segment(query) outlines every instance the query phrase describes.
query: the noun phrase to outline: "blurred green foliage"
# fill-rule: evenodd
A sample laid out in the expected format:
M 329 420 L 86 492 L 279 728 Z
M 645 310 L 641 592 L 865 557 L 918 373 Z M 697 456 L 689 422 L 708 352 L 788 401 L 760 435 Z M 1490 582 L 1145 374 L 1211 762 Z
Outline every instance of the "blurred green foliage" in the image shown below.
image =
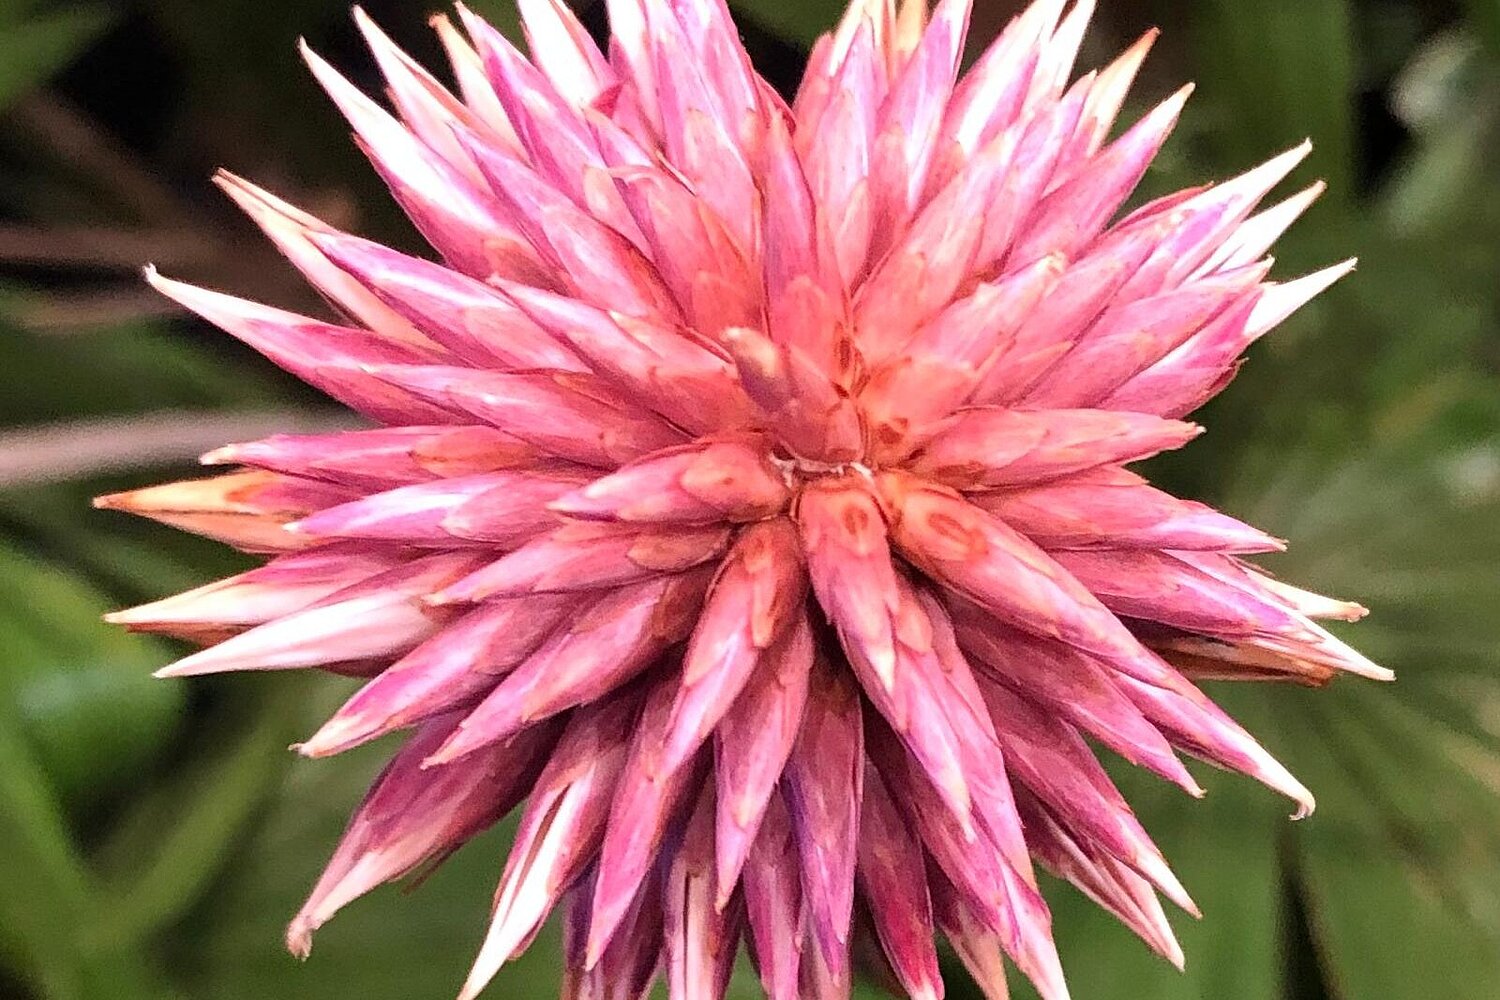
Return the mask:
M 380 891 L 322 931 L 313 961 L 300 967 L 280 950 L 280 935 L 386 747 L 294 767 L 285 744 L 309 732 L 349 685 L 339 680 L 281 678 L 160 684 L 146 677 L 171 651 L 99 624 L 100 612 L 183 588 L 241 565 L 217 546 L 87 509 L 89 495 L 185 473 L 193 437 L 161 433 L 193 423 L 316 419 L 326 405 L 221 338 L 165 312 L 134 280 L 134 267 L 150 257 L 189 277 L 297 306 L 308 297 L 201 180 L 221 162 L 267 182 L 350 228 L 411 241 L 319 98 L 292 53 L 299 32 L 374 83 L 338 0 L 270 0 L 255 4 L 154 0 L 88 5 L 13 0 L 0 7 L 0 552 L 0 994 L 49 1000 L 448 996 L 478 940 L 505 837 L 500 829 L 460 854 L 408 900 Z M 1103 56 L 1154 22 L 1166 29 L 1142 86 L 1142 104 L 1187 77 L 1201 82 L 1182 129 L 1145 186 L 1157 192 L 1243 168 L 1311 134 L 1319 151 L 1298 178 L 1327 177 L 1331 192 L 1281 246 L 1280 274 L 1293 275 L 1358 251 L 1362 269 L 1256 349 L 1242 377 L 1201 416 L 1212 435 L 1152 469 L 1158 480 L 1224 505 L 1294 543 L 1272 566 L 1308 585 L 1371 605 L 1356 641 L 1402 674 L 1394 689 L 1343 682 L 1327 693 L 1245 688 L 1215 691 L 1321 796 L 1321 812 L 1293 828 L 1278 801 L 1241 781 L 1206 775 L 1210 798 L 1192 804 L 1130 772 L 1118 777 L 1206 912 L 1204 921 L 1176 920 L 1190 963 L 1185 976 L 1165 967 L 1076 893 L 1051 892 L 1074 994 L 1088 1000 L 1417 1000 L 1500 996 L 1500 171 L 1500 3 L 1408 0 L 1121 0 L 1105 5 L 1090 53 Z M 799 53 L 838 12 L 835 0 L 743 0 L 748 42 L 776 80 L 794 79 Z M 557 939 L 547 935 L 496 988 L 497 996 L 551 996 L 557 979 Z M 370 6 L 397 39 L 430 63 L 438 51 L 421 24 L 426 7 L 392 2 Z M 472 4 L 513 30 L 509 0 Z M 978 14 L 992 32 L 1015 5 L 996 1 Z M 753 978 L 741 969 L 733 995 L 754 996 Z M 949 995 L 971 995 L 955 965 Z

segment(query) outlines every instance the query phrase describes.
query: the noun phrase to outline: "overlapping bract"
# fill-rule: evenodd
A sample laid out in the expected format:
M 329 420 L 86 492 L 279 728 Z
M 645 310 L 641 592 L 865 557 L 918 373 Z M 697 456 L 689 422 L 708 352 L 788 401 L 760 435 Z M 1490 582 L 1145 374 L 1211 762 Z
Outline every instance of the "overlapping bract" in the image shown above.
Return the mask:
M 441 263 L 411 257 L 338 231 L 233 175 L 218 181 L 346 319 L 335 325 L 149 275 L 159 289 L 378 425 L 366 430 L 229 445 L 204 459 L 239 471 L 102 500 L 270 557 L 264 567 L 113 618 L 206 645 L 162 674 L 314 667 L 362 677 L 366 683 L 300 750 L 330 755 L 399 729 L 414 730 L 364 801 L 287 939 L 302 954 L 316 928 L 349 899 L 442 857 L 524 801 L 519 834 L 499 881 L 492 924 L 462 995 L 472 998 L 560 907 L 567 927 L 568 997 L 640 997 L 661 970 L 675 999 L 719 997 L 743 941 L 771 998 L 847 996 L 854 935 L 872 933 L 902 989 L 920 999 L 942 994 L 933 939 L 945 935 L 991 997 L 1005 996 L 1003 953 L 1051 1000 L 1067 995 L 1033 863 L 1076 885 L 1174 963 L 1183 959 L 1157 897 L 1194 905 L 1094 756 L 1091 740 L 1197 795 L 1179 752 L 1256 778 L 1312 810 L 1309 793 L 1191 682 L 1199 677 L 1325 682 L 1337 671 L 1387 676 L 1314 622 L 1362 612 L 1271 579 L 1241 558 L 1283 543 L 1212 509 L 1162 493 L 1121 467 L 1196 437 L 1181 417 L 1226 385 L 1248 345 L 1349 269 L 1346 264 L 1288 283 L 1267 282 L 1266 250 L 1320 190 L 1258 208 L 1307 151 L 1301 146 L 1232 181 L 1167 197 L 1117 217 L 1178 116 L 1185 90 L 1109 140 L 1150 35 L 1109 66 L 1069 82 L 1091 3 L 1038 0 L 961 76 L 967 3 L 859 0 L 817 48 L 790 107 L 751 68 L 722 0 L 609 0 L 612 42 L 603 53 L 559 0 L 520 0 L 532 59 L 474 15 L 434 19 L 461 91 L 454 96 L 355 12 L 386 78 L 394 117 L 308 51 L 308 63 Z

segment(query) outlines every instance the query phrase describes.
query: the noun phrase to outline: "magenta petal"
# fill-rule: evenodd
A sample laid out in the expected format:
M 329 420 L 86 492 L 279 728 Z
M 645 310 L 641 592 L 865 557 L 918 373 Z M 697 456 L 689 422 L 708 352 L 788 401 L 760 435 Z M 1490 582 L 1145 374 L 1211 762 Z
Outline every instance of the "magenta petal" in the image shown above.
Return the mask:
M 538 323 L 584 358 L 595 372 L 612 382 L 622 396 L 669 419 L 676 425 L 700 433 L 745 426 L 752 421 L 752 405 L 736 381 L 730 361 L 691 332 L 677 325 L 676 318 L 634 315 L 613 294 L 598 308 L 568 297 L 515 284 L 504 285 L 507 294 Z
M 505 815 L 525 796 L 556 738 L 555 729 L 539 726 L 508 743 L 496 746 L 462 763 L 435 772 L 423 769 L 423 759 L 445 738 L 457 719 L 450 716 L 428 722 L 398 753 L 380 775 L 351 819 L 340 843 L 313 892 L 287 930 L 287 945 L 294 953 L 305 957 L 311 947 L 311 934 L 345 904 L 384 882 L 399 878 L 427 862 L 438 860 Z
M 205 455 L 200 461 L 210 465 L 240 464 L 286 474 L 378 491 L 454 476 L 464 476 L 532 465 L 537 457 L 532 447 L 495 429 L 486 427 L 411 426 L 308 435 L 280 435 L 253 442 L 225 446 Z
M 1301 626 L 1290 610 L 1253 592 L 1249 585 L 1224 580 L 1173 554 L 1142 550 L 1098 552 L 1060 551 L 1054 557 L 1117 614 L 1154 621 L 1195 632 L 1230 635 L 1251 633 L 1296 634 Z
M 1185 965 L 1183 953 L 1155 895 L 1147 881 L 1113 857 L 1088 843 L 1087 838 L 1074 835 L 1042 805 L 1024 795 L 1021 799 L 1031 845 L 1041 863 L 1055 875 L 1070 882 L 1092 900 L 1112 914 L 1144 940 L 1150 947 L 1180 969 Z
M 1105 150 L 1090 166 L 1054 192 L 1043 202 L 1027 236 L 1014 251 L 1017 259 L 1029 261 L 1042 254 L 1060 250 L 1070 253 L 1096 235 L 1134 188 L 1173 128 L 1191 90 L 1191 85 L 1165 101 Z
M 656 882 L 647 875 L 666 834 L 694 805 L 706 766 L 704 759 L 670 770 L 661 768 L 657 750 L 669 718 L 672 693 L 671 685 L 658 682 L 647 698 L 611 810 L 600 857 L 589 926 L 586 965 L 592 968 L 622 931 L 629 934 L 627 918 L 631 904 L 643 891 L 643 885 Z
M 667 530 L 626 526 L 570 523 L 528 543 L 452 585 L 435 597 L 436 603 L 465 603 L 545 593 L 600 590 L 639 582 L 664 574 L 683 572 L 716 558 L 725 548 L 729 532 L 720 526 Z M 505 494 L 503 506 L 509 507 L 514 494 Z
M 558 0 L 518 0 L 530 49 L 541 69 L 564 99 L 581 104 L 590 103 L 616 83 L 615 74 L 586 31 L 566 5 Z
M 743 889 L 749 934 L 748 938 L 768 1000 L 798 1000 L 800 971 L 803 952 L 803 930 L 805 903 L 796 843 L 787 809 L 780 795 L 773 791 L 762 822 L 744 861 Z
M 332 261 L 316 243 L 318 237 L 337 232 L 326 224 L 240 177 L 221 169 L 213 180 L 248 215 L 315 287 L 367 327 L 387 338 L 430 349 L 434 345 L 399 313 L 386 305 L 357 279 Z
M 352 499 L 356 492 L 346 486 L 249 469 L 204 479 L 189 480 L 96 497 L 94 507 L 133 513 L 187 531 L 213 538 L 248 552 L 279 553 L 309 548 L 309 540 L 286 530 L 286 525 L 321 510 Z
M 447 552 L 424 557 L 368 578 L 325 597 L 315 605 L 268 622 L 180 660 L 158 672 L 158 676 L 188 676 L 229 671 L 292 669 L 403 654 L 440 630 L 447 615 L 425 604 L 425 598 L 476 565 L 476 557 L 464 552 Z
M 937 924 L 987 1000 L 1010 1000 L 1000 937 L 975 915 L 971 906 L 937 867 L 929 864 L 929 879 Z
M 967 907 L 1048 1000 L 1067 996 L 1060 966 L 1052 939 L 1050 914 L 1041 896 L 1008 862 L 982 826 L 968 837 L 941 805 L 934 789 L 913 766 L 913 762 L 892 735 L 872 728 L 868 745 L 872 760 L 888 786 L 904 789 L 902 796 L 895 800 L 911 829 L 917 831 L 926 850 L 965 901 Z
M 739 941 L 743 910 L 738 900 L 723 909 L 716 905 L 714 862 L 714 797 L 712 784 L 706 782 L 664 883 L 665 948 L 669 997 L 682 1000 L 721 1000 L 727 987 Z
M 513 369 L 547 368 L 571 371 L 589 370 L 566 346 L 549 335 L 492 287 L 434 263 L 401 254 L 372 242 L 345 235 L 326 235 L 313 238 L 320 250 L 363 283 L 372 293 L 436 342 L 443 345 L 459 357 L 478 365 Z
M 1018 410 L 996 407 L 966 409 L 951 417 L 913 457 L 914 468 L 933 479 L 960 488 L 988 488 L 1020 485 L 1058 478 L 1099 466 L 1135 461 L 1186 444 L 1203 432 L 1198 426 L 1144 415 L 1097 410 Z
M 548 595 L 499 603 L 475 609 L 392 664 L 357 692 L 315 734 L 297 748 L 304 756 L 316 757 L 338 753 L 389 732 L 467 704 L 487 694 L 546 639 L 571 610 L 565 598 Z
M 603 839 L 605 824 L 628 753 L 630 729 L 638 717 L 638 701 L 623 697 L 601 706 L 582 708 L 571 717 L 546 766 L 532 789 L 503 875 L 497 888 L 491 926 L 460 996 L 464 1000 L 477 996 L 503 964 L 525 948 L 550 912 L 591 864 Z
M 993 681 L 1010 686 L 1044 703 L 1051 712 L 1091 735 L 1128 760 L 1155 773 L 1198 797 L 1203 793 L 1173 753 L 1170 744 L 1130 696 L 1124 682 L 1134 678 L 1113 673 L 1104 664 L 1068 646 L 1011 633 L 990 618 L 956 606 L 958 641 Z
M 1138 871 L 1191 913 L 1197 909 L 1082 738 L 1073 729 L 1000 684 L 986 687 L 985 697 L 996 724 L 995 729 L 1006 752 L 1007 766 L 1020 782 L 1070 828 L 1087 837 L 1089 842 Z
M 354 128 L 360 144 L 419 230 L 461 271 L 475 276 L 489 273 L 499 262 L 494 245 L 503 241 L 519 249 L 518 234 L 501 220 L 492 201 L 471 181 L 361 93 L 303 43 L 302 54 L 313 73 Z M 505 269 L 517 274 L 534 273 L 538 264 L 533 255 L 523 253 Z
M 803 889 L 813 939 L 831 977 L 847 982 L 849 974 L 848 943 L 853 901 L 863 771 L 863 729 L 857 692 L 849 679 L 826 664 L 815 666 L 801 732 L 789 760 L 783 786 L 801 860 Z
M 701 573 L 657 579 L 608 592 L 591 604 L 583 606 L 507 676 L 464 719 L 447 743 L 434 755 L 433 764 L 455 759 L 497 740 L 505 739 L 542 719 L 592 701 L 618 689 L 652 665 L 666 649 L 686 636 L 709 580 Z
M 877 453 L 887 459 L 905 459 L 914 447 L 938 433 L 954 410 L 979 393 L 989 373 L 995 371 L 1014 344 L 1014 339 L 1023 322 L 1045 299 L 1064 272 L 1065 261 L 1055 255 L 997 281 L 980 284 L 968 297 L 960 298 L 915 331 L 907 348 L 872 374 L 860 397 L 872 430 Z
M 561 994 L 563 1000 L 645 1000 L 661 968 L 663 956 L 663 916 L 660 878 L 651 878 L 629 905 L 621 919 L 617 933 L 606 949 L 591 958 L 587 949 L 590 930 L 590 900 L 593 895 L 594 879 L 587 880 L 571 893 L 564 921 L 564 951 L 566 958 Z
M 802 495 L 799 516 L 812 587 L 823 610 L 836 627 L 846 647 L 857 649 L 886 687 L 893 682 L 896 657 L 892 626 L 900 604 L 883 515 L 877 502 L 865 484 L 851 476 L 840 480 L 827 480 Z
M 1285 547 L 1281 541 L 1198 502 L 1177 499 L 1142 482 L 1106 482 L 1103 477 L 1084 474 L 1045 484 L 995 492 L 976 499 L 977 504 L 1050 551 L 1070 548 L 1199 550 L 1230 553 L 1275 552 Z
M 755 521 L 780 512 L 790 500 L 790 492 L 780 471 L 767 458 L 757 439 L 727 439 L 706 441 L 661 452 L 593 482 L 554 501 L 552 510 L 582 520 L 617 520 L 635 523 L 692 524 L 726 521 Z
M 766 419 L 778 425 L 778 433 L 789 452 L 831 465 L 853 460 L 861 454 L 863 433 L 858 408 L 828 370 L 794 344 L 779 344 L 758 330 L 746 327 L 735 327 L 724 332 L 725 344 L 733 359 L 742 387 Z
M 321 511 L 292 525 L 290 530 L 320 538 L 368 540 L 424 547 L 460 548 L 472 543 L 515 545 L 557 523 L 546 507 L 578 484 L 579 478 L 505 471 L 449 478 L 397 488 Z
M 923 850 L 891 801 L 880 775 L 867 765 L 864 783 L 857 872 L 858 883 L 867 902 L 882 947 L 903 988 L 912 997 L 938 998 L 944 993 L 935 949 L 931 901 L 928 894 Z
M 672 716 L 661 752 L 665 767 L 676 767 L 702 746 L 739 696 L 757 665 L 786 630 L 799 618 L 806 583 L 794 526 L 784 519 L 760 522 L 743 532 L 721 567 L 684 655 L 681 683 L 672 708 Z
M 881 477 L 881 487 L 889 505 L 899 512 L 891 533 L 903 554 L 939 582 L 977 604 L 1003 622 L 1035 636 L 1054 639 L 1098 657 L 1121 670 L 1155 672 L 1159 666 L 1098 597 L 1026 537 L 953 493 L 892 472 Z
M 680 435 L 648 412 L 614 399 L 606 384 L 591 376 L 569 372 L 542 371 L 521 373 L 489 372 L 458 368 L 415 366 L 385 366 L 371 369 L 372 376 L 431 402 L 493 425 L 553 456 L 586 465 L 611 468 L 660 448 L 680 443 Z
M 1257 263 L 1110 309 L 1094 323 L 1082 339 L 1023 394 L 1025 406 L 1054 407 L 1098 405 L 1124 383 L 1171 353 L 1237 303 L 1256 299 L 1258 284 L 1269 270 L 1269 263 Z
M 261 567 L 163 600 L 107 615 L 105 620 L 134 629 L 190 638 L 223 630 L 235 631 L 287 616 L 405 562 L 408 556 L 398 552 L 372 552 L 361 548 L 324 547 L 310 551 L 279 556 Z
M 934 648 L 933 624 L 906 581 L 898 580 L 899 605 L 892 620 L 895 655 L 894 667 L 888 679 L 877 672 L 857 645 L 846 646 L 845 653 L 870 702 L 905 744 L 943 798 L 944 803 L 966 832 L 970 832 L 972 802 L 964 756 L 978 748 L 964 746 L 964 735 L 958 728 L 959 721 L 947 710 L 944 674 L 947 668 Z
M 370 375 L 364 366 L 418 364 L 440 361 L 442 356 L 360 330 L 336 326 L 165 278 L 148 267 L 147 278 L 154 288 L 241 340 L 282 367 L 360 413 L 385 424 L 457 423 L 450 411 L 421 400 Z
M 716 731 L 715 762 L 718 813 L 716 823 L 718 904 L 726 905 L 755 842 L 767 808 L 775 803 L 777 783 L 800 731 L 815 654 L 813 635 L 804 617 L 795 622 L 785 636 L 761 656 L 752 675 Z
M 1169 691 L 1127 677 L 1121 679 L 1121 686 L 1152 722 L 1176 746 L 1196 757 L 1225 768 L 1243 773 L 1286 795 L 1297 803 L 1296 819 L 1311 815 L 1315 807 L 1313 795 L 1251 736 L 1191 685 L 1184 685 L 1182 690 Z

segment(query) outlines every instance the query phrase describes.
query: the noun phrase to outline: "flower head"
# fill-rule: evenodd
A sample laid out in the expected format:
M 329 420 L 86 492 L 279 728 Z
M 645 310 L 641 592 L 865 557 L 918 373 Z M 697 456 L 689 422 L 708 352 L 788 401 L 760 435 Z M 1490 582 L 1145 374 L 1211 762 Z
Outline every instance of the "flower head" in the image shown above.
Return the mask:
M 1308 151 L 1304 145 L 1228 182 L 1120 210 L 1175 124 L 1186 90 L 1108 139 L 1151 35 L 1104 69 L 1069 81 L 1092 3 L 1037 0 L 960 76 L 968 4 L 859 0 L 815 49 L 797 99 L 788 106 L 751 68 L 722 0 L 609 0 L 614 40 L 603 54 L 559 0 L 519 0 L 533 58 L 461 7 L 466 37 L 437 17 L 461 98 L 413 63 L 357 11 L 398 114 L 371 102 L 310 51 L 307 60 L 440 264 L 347 235 L 228 173 L 218 181 L 345 318 L 332 324 L 148 274 L 154 286 L 369 419 L 370 429 L 233 444 L 205 457 L 236 472 L 102 500 L 270 557 L 264 567 L 113 618 L 206 644 L 163 675 L 317 667 L 367 681 L 300 750 L 317 758 L 401 729 L 412 734 L 376 782 L 287 937 L 294 952 L 346 901 L 444 855 L 525 802 L 484 945 L 462 995 L 472 998 L 559 907 L 566 913 L 569 996 L 641 996 L 662 966 L 674 998 L 718 997 L 742 941 L 772 998 L 846 995 L 856 910 L 911 997 L 941 995 L 934 936 L 944 934 L 992 996 L 1005 996 L 1002 952 L 1051 1000 L 1067 995 L 1034 864 L 1073 882 L 1173 962 L 1182 958 L 1157 897 L 1194 905 L 1093 755 L 1089 739 L 1197 795 L 1179 752 L 1255 777 L 1311 811 L 1310 794 L 1192 682 L 1207 677 L 1326 682 L 1337 670 L 1387 677 L 1314 621 L 1362 611 L 1271 579 L 1242 558 L 1282 543 L 1231 517 L 1158 491 L 1123 465 L 1187 443 L 1201 430 L 1181 418 L 1227 384 L 1247 346 L 1348 270 L 1347 263 L 1289 283 L 1267 282 L 1266 250 L 1320 190 L 1257 207 Z

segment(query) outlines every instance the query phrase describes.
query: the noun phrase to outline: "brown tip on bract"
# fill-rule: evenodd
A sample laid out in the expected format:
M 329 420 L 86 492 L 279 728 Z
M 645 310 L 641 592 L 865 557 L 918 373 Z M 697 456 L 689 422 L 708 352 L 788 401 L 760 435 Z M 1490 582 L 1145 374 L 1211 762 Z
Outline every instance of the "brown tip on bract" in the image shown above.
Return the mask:
M 285 941 L 285 945 L 289 953 L 295 958 L 305 961 L 310 955 L 312 944 L 312 928 L 304 918 L 298 917 L 288 926 Z
M 91 502 L 92 507 L 96 509 L 130 512 L 137 512 L 141 509 L 136 496 L 141 490 L 127 490 L 94 497 Z
M 316 732 L 305 740 L 292 746 L 295 751 L 302 756 L 311 759 L 318 759 L 336 755 L 346 748 L 345 743 L 350 735 L 361 728 L 362 721 L 340 715 L 329 720 Z

